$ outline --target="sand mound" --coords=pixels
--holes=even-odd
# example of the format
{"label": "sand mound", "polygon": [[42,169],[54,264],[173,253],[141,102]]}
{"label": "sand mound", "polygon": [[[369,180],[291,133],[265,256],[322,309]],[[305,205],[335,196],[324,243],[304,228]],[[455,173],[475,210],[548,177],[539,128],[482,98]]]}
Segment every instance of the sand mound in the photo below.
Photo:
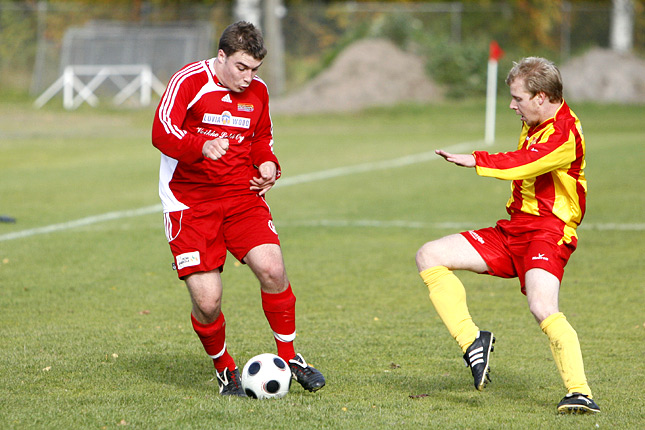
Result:
{"label": "sand mound", "polygon": [[351,45],[340,54],[329,68],[316,77],[303,88],[289,95],[271,101],[271,112],[276,113],[312,113],[357,111],[368,107],[393,105],[405,102],[416,102],[425,103],[441,99],[441,92],[425,73],[423,59],[402,50],[388,40],[380,39],[364,39]]}
{"label": "sand mound", "polygon": [[608,49],[594,48],[582,56],[572,59],[560,68],[564,83],[565,99],[572,101],[594,101],[602,103],[645,103],[645,61],[630,54],[622,54]]}

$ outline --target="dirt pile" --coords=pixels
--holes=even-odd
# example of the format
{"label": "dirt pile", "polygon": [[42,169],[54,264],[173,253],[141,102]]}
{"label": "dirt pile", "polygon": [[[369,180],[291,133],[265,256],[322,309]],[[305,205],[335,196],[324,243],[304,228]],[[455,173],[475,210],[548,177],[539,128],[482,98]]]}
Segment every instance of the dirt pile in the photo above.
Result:
{"label": "dirt pile", "polygon": [[603,103],[645,103],[645,61],[630,54],[622,54],[608,49],[594,48],[583,55],[573,59],[565,64],[560,68],[564,83],[564,90],[565,98],[570,101],[591,101]]}
{"label": "dirt pile", "polygon": [[315,78],[303,88],[288,95],[271,101],[271,113],[300,113],[348,112],[376,106],[386,106],[409,102],[426,103],[442,99],[440,88],[425,74],[423,59],[402,50],[388,40],[380,39],[364,39],[351,45],[338,56],[330,67]]}
{"label": "dirt pile", "polygon": [[[351,45],[338,56],[331,66],[299,90],[280,98],[274,98],[271,102],[272,113],[289,114],[299,114],[333,112],[349,112],[377,106],[389,106],[409,102],[430,103],[442,100],[443,96],[440,86],[433,82],[425,72],[424,60],[404,51],[388,40],[382,39],[364,39]],[[607,49],[595,48],[560,66],[565,88],[565,98],[569,101],[592,101],[602,103],[645,103],[645,61],[631,54],[623,54]]]}

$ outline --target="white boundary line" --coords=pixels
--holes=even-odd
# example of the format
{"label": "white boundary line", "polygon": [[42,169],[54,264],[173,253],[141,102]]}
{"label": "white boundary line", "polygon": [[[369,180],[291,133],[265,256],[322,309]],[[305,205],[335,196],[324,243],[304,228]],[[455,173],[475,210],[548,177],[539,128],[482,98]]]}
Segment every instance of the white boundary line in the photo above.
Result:
{"label": "white boundary line", "polygon": [[[352,174],[402,167],[418,163],[440,159],[438,155],[433,151],[410,155],[394,159],[376,162],[365,163],[356,165],[340,167],[322,171],[298,175],[293,177],[281,179],[276,183],[275,187],[287,186],[345,176]],[[458,152],[467,151],[479,144],[483,144],[483,140],[482,141],[466,142],[454,145],[444,149],[449,152]]]}
{"label": "white boundary line", "polygon": [[[383,228],[429,229],[464,230],[486,227],[473,222],[436,222],[432,223],[400,220],[307,220],[305,221],[298,221],[276,222],[277,227],[331,227],[335,228],[350,227]],[[612,223],[605,224],[582,224],[577,228],[582,230],[615,231],[645,231],[645,223],[628,223],[624,224]]]}
{"label": "white boundary line", "polygon": [[[292,177],[288,177],[278,180],[274,188],[294,185],[345,176],[353,174],[406,166],[417,163],[439,159],[433,150],[423,153],[410,155],[391,160],[367,163],[330,169],[317,172],[303,174]],[[133,210],[111,212],[67,222],[0,235],[0,242],[71,229],[102,222],[144,215],[162,211],[162,204],[158,204]],[[462,143],[446,148],[449,152],[465,151],[483,142],[479,141]]]}
{"label": "white boundary line", "polygon": [[[440,159],[433,151],[409,155],[395,159],[341,167],[284,178],[277,182],[274,188],[288,186],[335,178],[360,173],[396,168]],[[162,208],[161,203],[137,209],[111,212],[62,223],[4,234],[0,236],[0,242],[24,238],[36,235],[57,232],[108,221],[146,215],[161,212]],[[356,227],[393,227],[416,228],[467,229],[470,223],[422,223],[403,221],[387,221],[369,220],[347,221],[320,220],[304,223],[292,223],[288,225],[303,225],[337,227],[349,226]],[[584,224],[579,227],[589,230],[607,230],[640,231],[645,230],[645,224],[641,223],[622,224],[612,223],[608,224]],[[445,148],[449,152],[460,152],[467,151],[484,142],[477,141],[461,143]]]}
{"label": "white boundary line", "polygon": [[0,242],[5,241],[33,236],[35,235],[56,232],[89,225],[102,222],[144,215],[161,212],[162,208],[161,204],[155,205],[133,210],[119,211],[111,212],[99,215],[84,218],[73,221],[67,222],[36,228],[0,235]]}

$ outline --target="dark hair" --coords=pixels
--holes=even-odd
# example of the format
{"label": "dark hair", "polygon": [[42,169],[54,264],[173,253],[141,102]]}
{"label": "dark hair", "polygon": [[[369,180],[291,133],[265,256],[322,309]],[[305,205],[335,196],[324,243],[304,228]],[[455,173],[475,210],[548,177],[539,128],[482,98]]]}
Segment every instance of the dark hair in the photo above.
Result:
{"label": "dark hair", "polygon": [[540,92],[544,92],[552,103],[562,102],[563,96],[563,87],[561,75],[558,69],[553,62],[539,57],[527,57],[514,64],[513,68],[509,72],[506,79],[506,84],[510,86],[513,81],[518,78],[523,79],[526,91],[533,96]]}
{"label": "dark hair", "polygon": [[242,51],[247,53],[257,60],[263,60],[267,52],[264,46],[262,32],[251,23],[243,21],[240,21],[228,26],[223,32],[219,41],[219,45],[218,49],[222,50],[228,57],[236,52]]}

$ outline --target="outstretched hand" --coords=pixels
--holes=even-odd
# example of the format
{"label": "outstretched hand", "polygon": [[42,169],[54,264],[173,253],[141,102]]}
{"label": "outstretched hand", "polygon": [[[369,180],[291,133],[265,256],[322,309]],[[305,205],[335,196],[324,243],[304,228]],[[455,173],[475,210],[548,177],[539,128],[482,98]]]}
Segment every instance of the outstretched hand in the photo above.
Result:
{"label": "outstretched hand", "polygon": [[272,188],[276,181],[277,168],[275,162],[268,161],[263,163],[258,167],[259,177],[255,177],[251,179],[250,184],[251,184],[250,189],[252,191],[257,191],[259,196],[263,196],[268,191]]}
{"label": "outstretched hand", "polygon": [[449,162],[453,163],[459,166],[466,167],[475,167],[476,161],[474,155],[470,154],[454,154],[441,150],[435,150],[435,153],[439,155]]}

